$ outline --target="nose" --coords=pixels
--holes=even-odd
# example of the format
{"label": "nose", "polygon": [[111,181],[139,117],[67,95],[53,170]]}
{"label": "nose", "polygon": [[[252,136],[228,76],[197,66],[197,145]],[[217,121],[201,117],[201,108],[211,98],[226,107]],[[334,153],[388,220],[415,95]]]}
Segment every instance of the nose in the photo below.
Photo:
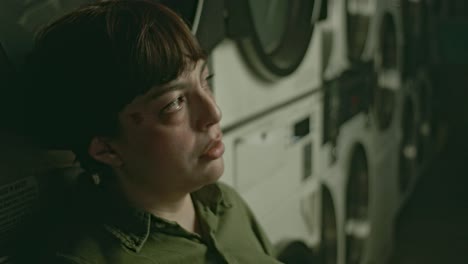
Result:
{"label": "nose", "polygon": [[214,96],[210,93],[205,90],[199,92],[197,96],[198,100],[196,102],[195,106],[197,115],[196,116],[196,127],[203,131],[209,129],[210,127],[219,123],[222,117],[222,114],[220,109],[216,103]]}

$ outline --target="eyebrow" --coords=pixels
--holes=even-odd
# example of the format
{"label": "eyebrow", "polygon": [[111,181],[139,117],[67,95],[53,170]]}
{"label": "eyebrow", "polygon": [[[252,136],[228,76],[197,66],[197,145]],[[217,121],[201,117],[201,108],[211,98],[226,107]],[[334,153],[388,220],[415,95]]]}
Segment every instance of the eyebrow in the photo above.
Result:
{"label": "eyebrow", "polygon": [[[145,101],[149,102],[169,92],[181,90],[185,89],[188,85],[184,82],[182,83],[177,83],[170,85],[163,85],[159,87],[162,89],[159,89],[151,94]],[[203,63],[200,68],[200,76],[202,75],[208,64],[207,65],[207,60],[204,60]]]}

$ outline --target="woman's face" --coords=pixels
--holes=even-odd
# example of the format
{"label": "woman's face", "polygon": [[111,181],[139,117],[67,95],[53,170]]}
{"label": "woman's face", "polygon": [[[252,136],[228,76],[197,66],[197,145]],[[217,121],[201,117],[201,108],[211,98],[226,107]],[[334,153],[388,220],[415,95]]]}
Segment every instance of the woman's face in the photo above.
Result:
{"label": "woman's face", "polygon": [[200,61],[175,80],[162,86],[153,88],[143,95],[135,98],[119,115],[119,121],[121,125],[121,135],[116,139],[111,140],[109,144],[120,160],[122,165],[116,168],[120,183],[157,193],[172,192],[191,192],[219,179],[223,172],[224,166],[222,157],[224,150],[220,125],[221,114],[208,84],[209,72],[205,61]]}

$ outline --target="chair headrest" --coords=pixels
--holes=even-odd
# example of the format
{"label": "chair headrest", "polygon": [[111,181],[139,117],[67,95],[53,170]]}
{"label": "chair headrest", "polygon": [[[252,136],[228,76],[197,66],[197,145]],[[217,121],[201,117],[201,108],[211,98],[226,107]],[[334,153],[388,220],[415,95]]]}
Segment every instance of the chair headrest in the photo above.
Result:
{"label": "chair headrest", "polygon": [[79,176],[83,171],[78,164],[74,162],[74,156],[70,153],[63,151],[46,152],[32,149],[26,146],[18,147],[19,144],[10,144],[12,147],[1,148],[0,153],[0,195],[0,259],[10,257],[15,251],[16,240],[24,235],[25,230],[29,230],[32,219],[36,222],[43,212],[54,212],[59,213],[60,209],[66,208],[67,204],[71,198],[70,193],[72,193],[78,181]]}

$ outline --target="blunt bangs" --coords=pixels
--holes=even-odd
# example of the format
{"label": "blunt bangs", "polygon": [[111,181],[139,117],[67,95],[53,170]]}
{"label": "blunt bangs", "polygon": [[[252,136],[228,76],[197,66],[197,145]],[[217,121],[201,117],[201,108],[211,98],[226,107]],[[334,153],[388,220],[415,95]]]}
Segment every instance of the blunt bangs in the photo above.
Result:
{"label": "blunt bangs", "polygon": [[130,85],[136,88],[134,96],[145,92],[152,87],[166,83],[175,79],[198,61],[207,57],[183,20],[168,8],[154,2],[140,1],[129,6],[127,0],[115,4],[106,17],[107,32],[113,49],[113,53],[119,65],[124,68],[118,71],[129,75],[126,78]]}

